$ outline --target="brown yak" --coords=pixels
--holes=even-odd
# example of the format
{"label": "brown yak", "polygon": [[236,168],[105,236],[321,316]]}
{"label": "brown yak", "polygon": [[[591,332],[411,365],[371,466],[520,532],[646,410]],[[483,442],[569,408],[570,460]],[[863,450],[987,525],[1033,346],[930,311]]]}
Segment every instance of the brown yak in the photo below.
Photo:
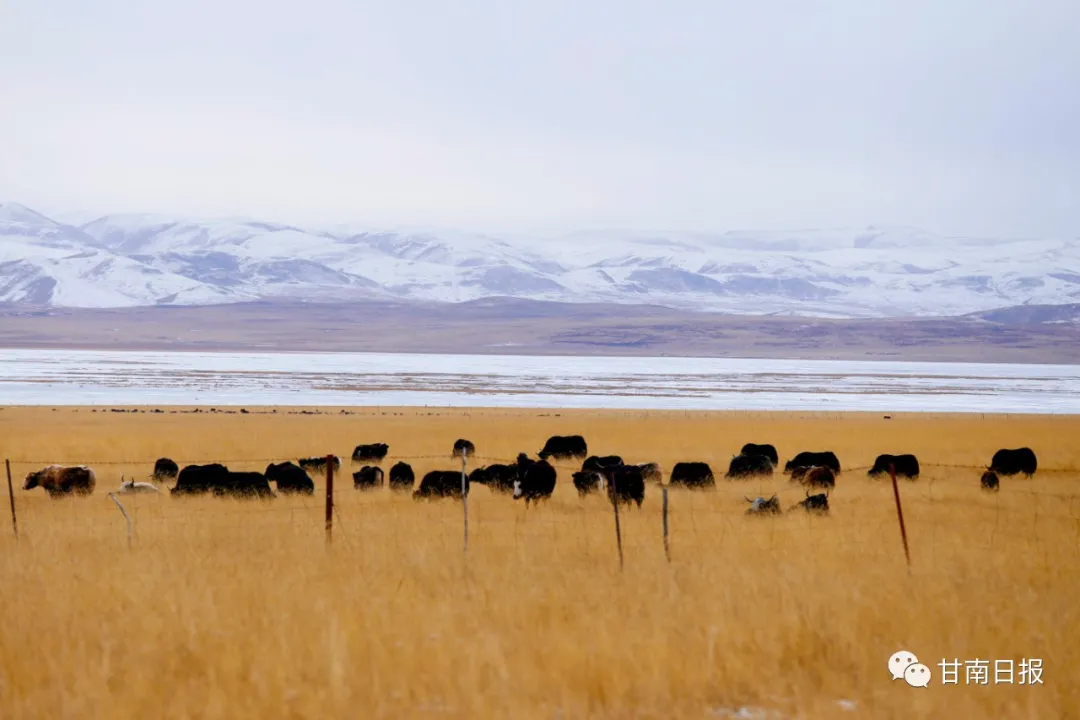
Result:
{"label": "brown yak", "polygon": [[26,477],[23,489],[28,490],[42,486],[51,497],[59,497],[76,493],[82,495],[92,494],[96,484],[96,478],[93,470],[85,466],[66,467],[58,465],[51,465],[41,470],[29,473]]}

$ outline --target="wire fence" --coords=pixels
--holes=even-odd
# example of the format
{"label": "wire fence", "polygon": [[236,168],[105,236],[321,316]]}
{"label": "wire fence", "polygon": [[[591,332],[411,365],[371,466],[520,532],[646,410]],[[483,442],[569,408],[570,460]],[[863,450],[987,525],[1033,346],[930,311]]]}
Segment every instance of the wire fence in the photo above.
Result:
{"label": "wire fence", "polygon": [[[747,521],[747,501],[756,495],[777,496],[785,506],[781,514],[788,516],[812,490],[790,480],[778,486],[777,477],[726,480],[716,467],[716,482],[713,490],[675,489],[661,483],[648,482],[645,507],[624,506],[620,524],[618,504],[607,502],[604,494],[561,503],[559,513],[524,510],[511,514],[486,512],[483,504],[473,511],[471,533],[484,536],[508,527],[533,539],[565,539],[568,533],[578,533],[583,548],[592,546],[597,530],[597,509],[606,506],[614,517],[611,531],[621,556],[661,542],[668,560],[680,553],[680,536],[708,533],[722,546],[727,535],[757,534],[770,545],[785,537],[805,538],[812,544],[828,540],[813,513],[798,513],[794,522]],[[978,481],[986,466],[922,462],[921,480],[892,479],[905,502],[913,502],[919,511],[907,520],[917,542],[938,553],[938,530],[975,500],[983,513],[993,510],[993,520],[980,525],[981,543],[991,550],[1003,542],[1037,544],[1052,539],[1080,547],[1080,491],[1037,488],[1040,476],[1060,477],[1080,471],[1072,468],[1040,468],[1033,479],[1008,480],[1001,490],[991,495],[981,490]],[[464,473],[496,463],[512,465],[518,458],[481,455],[459,458],[446,453],[388,457],[378,462],[341,459],[336,488],[324,498],[319,491],[328,487],[325,474],[308,471],[320,486],[313,495],[291,495],[284,501],[223,504],[210,513],[200,513],[187,504],[162,497],[171,495],[166,484],[158,493],[115,496],[99,483],[97,493],[108,492],[137,532],[140,525],[151,523],[188,532],[211,528],[207,515],[212,515],[214,533],[230,524],[238,532],[258,517],[327,526],[328,543],[336,536],[346,547],[385,527],[371,522],[381,514],[399,512],[401,507],[386,500],[398,496],[383,488],[353,493],[346,471],[348,464],[389,466],[395,463],[437,463],[445,470]],[[860,494],[842,516],[850,525],[844,541],[857,543],[864,554],[896,557],[899,541],[884,542],[880,512],[873,521],[861,519],[871,498]],[[35,531],[19,521],[14,483],[23,473],[52,465],[50,461],[20,458],[7,461],[12,529],[16,537]],[[462,505],[462,513],[425,512],[423,522],[463,529],[463,552],[469,548],[469,499],[474,489],[454,499]],[[829,492],[833,514],[844,501],[844,487],[856,483],[890,483],[866,477],[872,465],[845,467],[835,488]],[[235,458],[177,458],[177,465],[253,465],[285,462],[280,456]],[[110,459],[80,461],[91,468],[152,468],[157,459]],[[568,474],[582,469],[580,461],[553,461],[565,494]],[[87,530],[102,520],[68,512],[64,521]],[[941,478],[939,470],[971,473],[962,481]]]}
{"label": "wire fence", "polygon": [[[179,456],[171,457],[179,466],[219,464],[226,465],[251,465],[295,462],[299,459],[324,462],[325,456],[314,456],[310,458],[284,458],[279,455],[262,457],[231,457],[191,458]],[[347,462],[356,465],[390,465],[399,461],[411,463],[430,462],[460,463],[460,457],[448,454],[427,454],[423,455],[397,455],[379,460],[352,460],[342,456],[332,455],[343,468]],[[151,477],[153,465],[161,458],[80,460],[63,464],[91,467],[146,467],[145,477]],[[470,470],[494,464],[512,465],[518,461],[518,457],[511,457],[476,454],[468,457]],[[921,470],[954,470],[981,473],[989,469],[986,465],[920,462]],[[18,458],[9,460],[12,466],[16,466],[41,469],[58,463],[54,460],[28,459]],[[559,473],[568,474],[582,470],[580,462],[547,460]],[[1066,467],[1059,468],[1039,467],[1036,476],[1071,474],[1080,474],[1080,468]],[[1076,493],[1056,493],[1030,489],[1019,490],[1014,485],[1010,492],[1022,492],[1066,499],[1080,495],[1080,486]],[[870,464],[843,467],[840,476],[864,475],[876,466]],[[713,468],[718,482],[725,479],[721,468]],[[931,484],[938,480],[929,476],[924,482]],[[460,470],[458,465],[444,469]],[[782,474],[778,468],[776,475]],[[1022,482],[1032,482],[1025,478]],[[732,480],[736,483],[744,481]]]}

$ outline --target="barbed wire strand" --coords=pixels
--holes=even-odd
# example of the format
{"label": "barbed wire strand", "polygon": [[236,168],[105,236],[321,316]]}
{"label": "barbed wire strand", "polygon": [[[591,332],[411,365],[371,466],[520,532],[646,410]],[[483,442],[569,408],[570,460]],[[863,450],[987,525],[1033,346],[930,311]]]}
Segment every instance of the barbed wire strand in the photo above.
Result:
{"label": "barbed wire strand", "polygon": [[[1071,521],[1075,528],[1075,542],[1080,547],[1080,521],[1076,509],[1077,493],[1066,493],[1019,487],[1010,482],[1006,489],[994,494],[994,523],[990,533],[989,550],[995,547],[999,537],[1030,544],[1042,542],[1040,528],[1044,522]],[[728,532],[737,532],[735,516],[746,513],[741,507],[738,511],[717,508],[703,509],[693,502],[679,503],[680,493],[697,494],[692,490],[678,490],[672,494],[671,516],[684,516],[692,533],[700,533],[698,515],[706,515],[718,521],[719,543],[723,543]],[[299,503],[293,498],[283,507],[264,502],[240,510],[225,512],[216,509],[210,518],[216,531],[222,530],[219,520],[250,519],[261,515],[287,512],[294,516],[310,512],[313,517],[321,517],[322,503]],[[362,527],[365,533],[376,531],[361,515],[350,517],[352,511],[362,509],[380,509],[379,495],[365,492],[366,501],[358,502],[354,499],[337,498],[333,506],[334,515],[346,546],[352,548],[350,531]],[[522,540],[522,533],[546,529],[552,539],[571,522],[566,518],[546,518],[534,512],[530,515],[518,515],[513,518],[476,518],[477,527],[514,523],[516,543]],[[188,528],[209,528],[212,524],[184,512],[162,512],[162,508],[138,501],[139,494],[133,494],[130,501],[137,525],[161,522]],[[1067,512],[1036,506],[1031,514],[1003,509],[1001,498],[1005,494],[1069,501]],[[796,534],[813,534],[815,525],[807,513],[807,521],[794,527],[771,523],[761,530],[767,530],[770,546],[774,545],[778,537]],[[457,459],[448,454],[396,455],[380,462],[366,461],[378,465],[399,461],[443,461],[456,463]],[[274,457],[201,460],[185,460],[185,464],[243,464],[280,462],[282,457]],[[932,475],[926,483],[904,480],[904,487],[925,489],[930,508],[948,501],[935,496],[935,479]],[[119,466],[152,465],[157,460],[111,459],[81,462],[85,465]],[[756,490],[785,497],[806,492],[806,488],[797,482],[782,488],[769,487],[766,491],[759,482]],[[982,471],[986,466],[951,463],[922,463],[922,468]],[[424,522],[459,528],[460,522],[455,511],[446,517],[428,515]],[[495,463],[513,464],[517,459],[496,456],[474,455],[474,467]],[[578,524],[583,549],[589,549],[587,513],[581,512]],[[876,546],[869,542],[878,526],[876,521],[863,524],[868,531],[859,544],[868,549]],[[1030,519],[1031,535],[1001,529],[1003,517],[1007,528],[1019,527],[1020,521]],[[12,465],[49,466],[56,462],[16,458]],[[577,471],[580,464],[556,461],[552,464],[559,470]],[[1073,468],[1039,468],[1040,474],[1079,472]],[[651,543],[651,539],[627,537],[627,548]],[[840,477],[870,470],[873,466],[850,466]],[[932,564],[936,562],[936,522],[931,531]],[[76,520],[85,527],[95,523],[89,517],[78,515]],[[678,532],[680,523],[674,522],[673,534]],[[732,488],[746,481],[732,481]],[[745,485],[753,493],[753,482]]]}

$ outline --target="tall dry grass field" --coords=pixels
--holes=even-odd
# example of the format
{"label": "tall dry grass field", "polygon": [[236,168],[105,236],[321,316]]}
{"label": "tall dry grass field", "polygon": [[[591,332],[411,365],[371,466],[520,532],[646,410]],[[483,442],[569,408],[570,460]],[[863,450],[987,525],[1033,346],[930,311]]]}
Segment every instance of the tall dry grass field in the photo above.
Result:
{"label": "tall dry grass field", "polygon": [[[1080,587],[1079,418],[999,417],[627,412],[356,410],[349,414],[161,414],[6,408],[0,411],[0,455],[13,459],[20,535],[17,544],[0,504],[0,717],[7,718],[728,717],[1060,718],[1080,713]],[[122,498],[136,526],[130,551],[122,515],[106,495],[124,476],[144,478],[158,455],[184,462],[226,460],[233,469],[263,469],[269,459],[349,452],[356,443],[386,441],[394,459],[412,457],[415,469],[455,468],[448,451],[458,436],[474,440],[482,460],[538,451],[549,434],[585,434],[594,453],[620,453],[630,461],[706,460],[719,471],[745,441],[776,443],[783,459],[802,449],[834,449],[848,470],[839,477],[830,516],[745,517],[745,497],[779,493],[786,509],[804,495],[784,478],[719,483],[715,493],[670,492],[670,564],[663,553],[660,488],[649,486],[644,506],[621,513],[626,568],[619,571],[611,507],[599,497],[577,498],[565,463],[552,501],[531,509],[477,485],[469,499],[469,549],[463,554],[462,506],[452,501],[422,503],[381,491],[355,492],[346,471],[337,482],[333,545],[324,541],[322,480],[314,497],[252,501],[146,496]],[[941,659],[1042,659],[1042,685],[952,686],[939,683]],[[40,490],[21,491],[21,477],[44,461],[94,464],[99,486],[90,498],[52,501]],[[913,561],[905,566],[890,482],[868,480],[864,470],[879,452],[916,452],[926,467],[920,481],[900,483]],[[1041,469],[1033,479],[1007,478],[996,496],[979,491],[979,470],[995,449],[1025,445],[1037,450]],[[932,687],[918,690],[889,678],[885,661],[897,649],[910,649],[935,672]]]}

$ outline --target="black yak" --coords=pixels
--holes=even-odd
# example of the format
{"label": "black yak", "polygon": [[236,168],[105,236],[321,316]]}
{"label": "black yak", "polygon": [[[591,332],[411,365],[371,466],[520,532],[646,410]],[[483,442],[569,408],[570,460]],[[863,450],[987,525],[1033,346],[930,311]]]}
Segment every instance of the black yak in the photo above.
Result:
{"label": "black yak", "polygon": [[515,482],[520,478],[519,465],[493,464],[473,470],[469,475],[469,481],[488,486],[493,492],[506,493],[513,493]]}
{"label": "black yak", "polygon": [[451,458],[475,457],[476,453],[475,445],[470,441],[466,439],[459,439],[454,442]]}
{"label": "black yak", "polygon": [[703,489],[715,487],[715,481],[713,472],[708,464],[703,462],[679,462],[674,465],[669,477],[669,487],[681,487],[693,489]]}
{"label": "black yak", "polygon": [[872,468],[868,472],[868,476],[875,477],[889,473],[891,464],[895,469],[896,476],[911,479],[917,479],[920,473],[919,461],[914,454],[891,455],[883,454],[877,457]]}
{"label": "black yak", "polygon": [[179,467],[176,462],[169,458],[159,458],[155,463],[152,475],[152,479],[157,482],[163,482],[166,480],[171,480],[176,478],[179,471]]}
{"label": "black yak", "polygon": [[560,459],[567,459],[587,456],[588,449],[585,439],[579,435],[570,436],[553,436],[548,439],[543,448],[538,454],[539,458],[545,460],[549,458]]}
{"label": "black yak", "polygon": [[732,458],[725,477],[729,479],[738,479],[764,475],[771,475],[774,469],[774,465],[770,458],[764,455],[753,455],[741,454]]}
{"label": "black yak", "polygon": [[830,451],[824,451],[822,452],[800,452],[793,459],[788,461],[785,466],[785,472],[790,472],[796,468],[801,467],[821,466],[830,468],[835,473],[839,473],[841,470],[839,461],[836,455]]}
{"label": "black yak", "polygon": [[1035,453],[1027,447],[1016,449],[1001,449],[995,453],[989,469],[1002,476],[1009,476],[1022,473],[1028,476],[1034,475],[1037,468],[1037,461]]}
{"label": "black yak", "polygon": [[269,464],[264,473],[268,481],[275,483],[278,492],[286,494],[313,494],[315,487],[311,478],[302,468],[289,462],[277,464]]}
{"label": "black yak", "polygon": [[357,471],[353,473],[354,489],[363,490],[369,490],[383,486],[385,476],[382,468],[375,466],[363,466]]}
{"label": "black yak", "polygon": [[374,444],[362,444],[355,447],[351,458],[353,462],[372,462],[379,463],[385,458],[388,452],[388,445],[385,443],[376,443]]}
{"label": "black yak", "polygon": [[524,499],[527,507],[530,502],[536,502],[549,499],[553,493],[557,483],[557,471],[545,460],[533,461],[519,455],[518,464],[518,479],[514,481],[513,494],[514,499]]}
{"label": "black yak", "polygon": [[825,514],[829,513],[828,495],[823,493],[812,495],[807,490],[807,497],[791,508],[791,510],[802,509],[808,512],[820,514]]}
{"label": "black yak", "polygon": [[400,492],[405,491],[411,491],[415,482],[415,474],[411,466],[405,462],[399,461],[389,470],[389,486],[392,491]]}
{"label": "black yak", "polygon": [[740,455],[754,455],[763,456],[769,458],[775,468],[778,464],[778,454],[775,446],[768,444],[764,444],[746,443],[740,451]]}
{"label": "black yak", "polygon": [[606,482],[606,488],[609,499],[613,502],[628,504],[634,502],[639,508],[643,502],[645,491],[645,478],[641,467],[634,465],[622,465],[605,468],[603,472]]}
{"label": "black yak", "polygon": [[463,480],[461,471],[445,471],[438,470],[429,472],[423,476],[419,486],[413,494],[414,499],[456,498],[461,499],[464,484],[464,492],[467,496],[469,489],[469,483],[467,477]]}

